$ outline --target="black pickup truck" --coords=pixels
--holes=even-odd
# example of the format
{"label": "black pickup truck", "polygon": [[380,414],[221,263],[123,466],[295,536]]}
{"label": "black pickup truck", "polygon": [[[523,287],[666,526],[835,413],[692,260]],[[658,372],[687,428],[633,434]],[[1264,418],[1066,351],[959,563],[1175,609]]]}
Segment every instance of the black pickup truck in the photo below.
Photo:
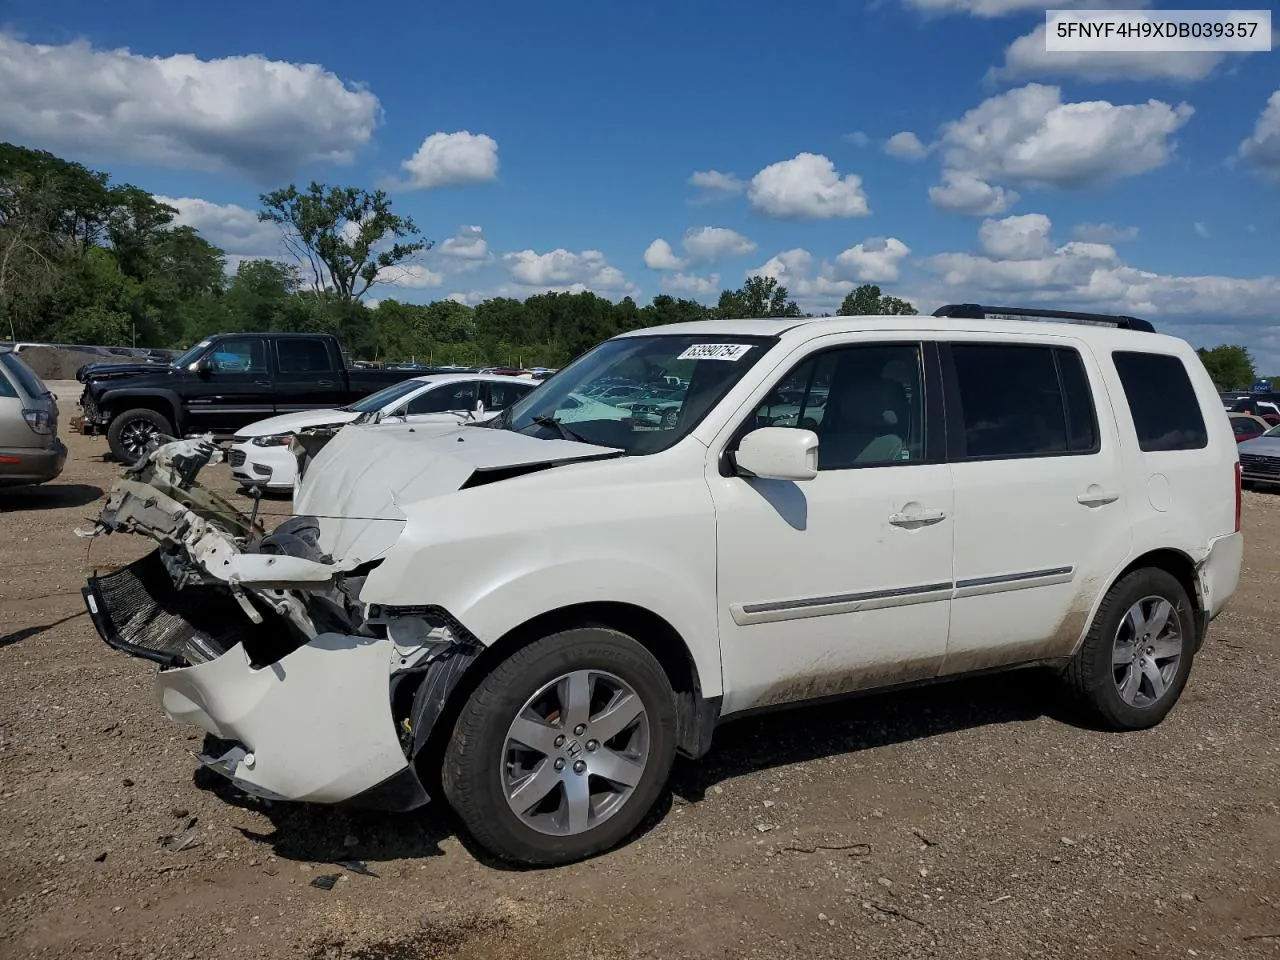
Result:
{"label": "black pickup truck", "polygon": [[96,365],[83,371],[82,430],[106,433],[112,454],[123,463],[137,462],[157,434],[173,437],[209,433],[222,438],[251,423],[280,413],[343,406],[386,386],[420,374],[414,370],[347,369],[336,337],[320,334],[235,334],[207,337],[168,364]]}

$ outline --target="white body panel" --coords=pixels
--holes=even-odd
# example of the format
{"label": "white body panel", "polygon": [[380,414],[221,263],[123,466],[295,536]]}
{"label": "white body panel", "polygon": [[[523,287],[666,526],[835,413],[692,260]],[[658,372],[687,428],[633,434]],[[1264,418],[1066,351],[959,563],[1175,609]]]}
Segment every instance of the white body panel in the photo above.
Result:
{"label": "white body panel", "polygon": [[[438,607],[483,644],[494,644],[534,618],[585,604],[627,605],[663,619],[686,647],[704,697],[723,697],[722,713],[984,668],[1068,657],[1077,647],[1106,591],[1134,559],[1155,550],[1173,552],[1194,564],[1198,608],[1205,617],[1218,615],[1238,584],[1243,542],[1235,529],[1235,442],[1208,375],[1186,342],[1150,333],[1089,327],[913,317],[737,321],[661,328],[659,333],[779,338],[683,438],[657,453],[627,456],[604,445],[454,424],[347,425],[309,465],[294,511],[317,519],[320,550],[334,558],[335,574],[376,558],[357,599],[391,617]],[[1096,451],[979,460],[935,451],[823,470],[811,479],[765,480],[740,476],[724,454],[747,415],[810,355],[824,347],[904,341],[951,344],[968,341],[1067,346],[1081,355],[1096,411]],[[387,702],[387,643],[323,635],[280,661],[281,669],[251,670],[240,654],[160,675],[166,711],[251,747],[263,756],[258,769],[236,775],[282,796],[312,800],[342,799],[398,772],[405,762]],[[1143,453],[1112,354],[1117,351],[1176,355],[1192,381],[1209,440],[1202,449]],[[922,367],[929,383],[942,383],[945,349]],[[607,428],[632,429],[592,408]],[[931,405],[923,416],[935,427],[941,414]],[[269,578],[265,561],[244,570]],[[839,419],[828,409],[823,430]]]}

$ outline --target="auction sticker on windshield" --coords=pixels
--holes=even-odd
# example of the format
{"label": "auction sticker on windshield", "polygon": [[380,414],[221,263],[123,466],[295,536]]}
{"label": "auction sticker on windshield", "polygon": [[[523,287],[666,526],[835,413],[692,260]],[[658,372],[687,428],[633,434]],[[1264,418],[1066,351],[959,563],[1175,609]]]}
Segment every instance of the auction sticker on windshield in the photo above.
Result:
{"label": "auction sticker on windshield", "polygon": [[721,360],[736,361],[740,359],[751,349],[752,345],[745,344],[709,343],[707,344],[695,344],[690,346],[675,359],[680,360]]}

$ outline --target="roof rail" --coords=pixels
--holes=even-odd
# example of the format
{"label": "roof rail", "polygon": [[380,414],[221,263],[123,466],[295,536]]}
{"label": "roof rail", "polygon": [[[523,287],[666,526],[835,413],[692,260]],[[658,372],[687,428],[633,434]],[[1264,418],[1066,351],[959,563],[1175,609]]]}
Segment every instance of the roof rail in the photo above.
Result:
{"label": "roof rail", "polygon": [[1028,318],[1058,320],[1093,325],[1110,326],[1118,328],[1146,332],[1156,332],[1151,322],[1139,318],[1128,316],[1016,307],[989,306],[976,304],[948,304],[934,311],[933,316],[940,318],[971,319],[986,319],[996,317]]}

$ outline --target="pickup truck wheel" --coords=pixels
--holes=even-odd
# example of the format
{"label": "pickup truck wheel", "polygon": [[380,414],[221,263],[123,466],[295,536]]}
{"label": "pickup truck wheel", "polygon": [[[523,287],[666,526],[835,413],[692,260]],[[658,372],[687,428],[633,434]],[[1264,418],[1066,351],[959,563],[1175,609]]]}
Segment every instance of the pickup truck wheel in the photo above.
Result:
{"label": "pickup truck wheel", "polygon": [[584,627],[553,634],[516,651],[482,680],[461,711],[443,759],[441,782],[450,804],[476,841],[502,859],[533,865],[556,865],[583,859],[612,848],[632,832],[654,805],[668,778],[675,751],[675,707],[673,690],[659,662],[632,637],[604,627]]}
{"label": "pickup truck wheel", "polygon": [[126,411],[115,417],[108,428],[107,437],[111,453],[121,463],[131,465],[142,459],[159,436],[173,437],[173,427],[165,417],[153,410],[145,408],[139,408]]}
{"label": "pickup truck wheel", "polygon": [[1104,598],[1091,627],[1064,676],[1082,707],[1100,724],[1112,730],[1136,730],[1150,728],[1162,721],[1177,701],[1189,677],[1196,644],[1192,606],[1184,589],[1177,579],[1162,569],[1148,568],[1133,571],[1115,584]]}

